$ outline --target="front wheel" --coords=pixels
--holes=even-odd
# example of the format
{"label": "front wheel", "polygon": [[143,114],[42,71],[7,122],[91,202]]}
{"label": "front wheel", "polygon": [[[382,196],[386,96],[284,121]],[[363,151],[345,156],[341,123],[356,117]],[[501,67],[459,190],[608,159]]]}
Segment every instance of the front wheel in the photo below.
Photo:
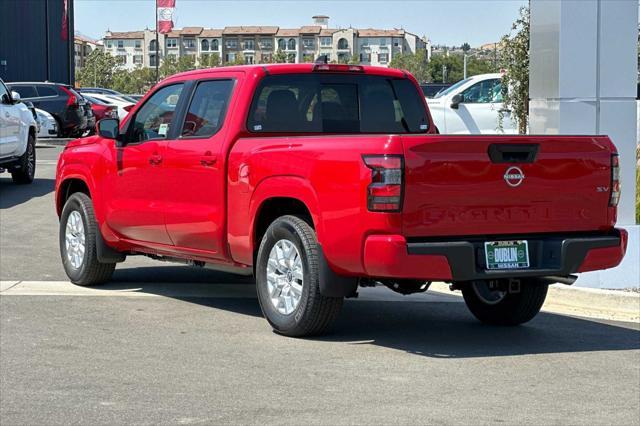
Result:
{"label": "front wheel", "polygon": [[482,322],[495,325],[518,325],[530,321],[538,314],[545,300],[549,285],[535,281],[522,279],[517,292],[511,290],[507,282],[498,280],[492,281],[474,281],[462,286],[462,292],[466,305],[475,317]]}
{"label": "front wheel", "polygon": [[318,242],[313,228],[300,218],[293,216],[284,216],[277,219],[269,226],[261,242],[256,261],[256,278],[258,299],[264,316],[276,332],[284,335],[298,337],[321,334],[327,331],[339,314],[343,303],[343,297],[327,297],[320,294]]}
{"label": "front wheel", "polygon": [[29,184],[33,182],[35,177],[36,163],[36,154],[35,137],[29,133],[26,150],[18,161],[18,168],[11,172],[13,182],[19,184]]}
{"label": "front wheel", "polygon": [[98,261],[96,246],[96,233],[100,232],[96,222],[91,199],[85,193],[73,193],[65,203],[60,220],[59,239],[61,256],[64,269],[71,282],[78,285],[89,286],[102,284],[110,279],[115,268],[115,263],[103,263]]}

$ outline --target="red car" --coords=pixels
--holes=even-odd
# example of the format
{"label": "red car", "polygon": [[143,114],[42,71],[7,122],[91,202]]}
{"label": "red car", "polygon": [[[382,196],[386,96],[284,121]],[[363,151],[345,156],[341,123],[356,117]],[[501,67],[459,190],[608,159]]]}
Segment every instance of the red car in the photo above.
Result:
{"label": "red car", "polygon": [[626,250],[627,233],[614,227],[619,194],[618,159],[614,145],[606,136],[475,136],[438,134],[417,81],[407,72],[386,68],[322,64],[290,64],[226,67],[181,73],[161,82],[137,104],[124,121],[101,120],[98,136],[71,141],[59,159],[56,182],[56,207],[60,220],[60,245],[64,268],[73,283],[92,286],[109,280],[116,264],[133,254],[255,276],[260,307],[275,331],[292,337],[323,333],[337,317],[345,297],[355,296],[358,287],[380,283],[403,294],[425,291],[432,280],[446,281],[461,291],[471,312],[484,323],[517,325],[532,319],[542,307],[550,282],[573,283],[576,273],[618,266]]}
{"label": "red car", "polygon": [[112,105],[83,93],[82,95],[87,101],[90,105],[94,115],[97,122],[105,118],[118,118],[117,106]]}

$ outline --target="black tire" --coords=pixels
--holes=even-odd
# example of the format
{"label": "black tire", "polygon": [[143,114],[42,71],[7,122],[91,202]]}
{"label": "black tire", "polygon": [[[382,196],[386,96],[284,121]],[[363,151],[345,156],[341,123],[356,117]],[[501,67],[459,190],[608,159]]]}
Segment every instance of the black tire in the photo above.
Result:
{"label": "black tire", "polygon": [[[282,216],[274,221],[269,227],[262,239],[259,249],[256,262],[256,279],[258,298],[264,316],[277,333],[288,336],[299,337],[323,334],[327,331],[339,315],[343,302],[343,297],[325,297],[320,293],[318,244],[315,232],[312,227],[300,218],[293,216]],[[275,244],[284,239],[293,243],[301,258],[303,270],[303,278],[302,291],[298,305],[290,314],[283,314],[276,309],[269,296],[267,277],[267,265],[270,253]]]}
{"label": "black tire", "polygon": [[24,154],[19,159],[17,163],[18,168],[14,169],[11,173],[13,182],[17,184],[29,184],[33,182],[35,177],[36,163],[36,154],[35,137],[30,133],[28,137],[27,147]]}
{"label": "black tire", "polygon": [[473,315],[479,320],[484,323],[495,325],[508,326],[513,326],[525,323],[534,318],[539,312],[545,300],[548,289],[548,285],[537,282],[534,280],[521,280],[520,291],[516,293],[506,293],[502,299],[493,304],[487,303],[478,293],[471,282],[462,288],[463,296],[466,304]]}
{"label": "black tire", "polygon": [[[86,194],[77,192],[69,197],[64,206],[60,221],[59,238],[60,250],[63,266],[67,275],[73,284],[84,286],[92,286],[102,284],[108,281],[111,277],[115,268],[115,263],[102,263],[98,261],[96,250],[96,233],[99,232],[95,218],[94,212],[91,199]],[[80,215],[84,229],[85,241],[85,249],[81,264],[77,268],[72,265],[67,255],[67,250],[65,242],[65,233],[68,219],[73,211],[77,211]]]}

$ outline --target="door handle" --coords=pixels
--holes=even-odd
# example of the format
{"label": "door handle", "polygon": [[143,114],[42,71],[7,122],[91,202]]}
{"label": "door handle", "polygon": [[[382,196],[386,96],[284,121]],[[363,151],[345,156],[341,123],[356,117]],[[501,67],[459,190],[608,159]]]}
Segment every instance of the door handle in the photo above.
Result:
{"label": "door handle", "polygon": [[214,165],[215,165],[216,161],[217,161],[215,157],[211,158],[204,158],[200,160],[201,165],[205,167],[210,167]]}
{"label": "door handle", "polygon": [[152,165],[159,165],[161,164],[163,159],[161,155],[157,154],[153,154],[149,159],[149,163]]}

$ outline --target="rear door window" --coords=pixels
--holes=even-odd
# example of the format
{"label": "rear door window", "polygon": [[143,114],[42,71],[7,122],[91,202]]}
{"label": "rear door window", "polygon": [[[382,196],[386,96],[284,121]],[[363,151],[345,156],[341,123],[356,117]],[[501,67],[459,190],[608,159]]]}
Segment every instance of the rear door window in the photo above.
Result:
{"label": "rear door window", "polygon": [[38,85],[36,87],[38,95],[42,97],[51,96],[58,96],[58,92],[57,91],[54,87],[45,85]]}
{"label": "rear door window", "polygon": [[295,75],[275,75],[265,77],[259,86],[254,97],[247,122],[248,130],[257,133],[423,133],[428,130],[428,121],[421,93],[409,79],[382,76],[331,74],[312,73]]}
{"label": "rear door window", "polygon": [[223,123],[234,82],[230,80],[201,81],[196,88],[190,104],[182,128],[181,137],[195,137],[204,138],[209,137],[217,133]]}
{"label": "rear door window", "polygon": [[36,91],[34,86],[28,85],[12,85],[11,90],[16,92],[20,94],[21,99],[30,98],[34,98],[38,97],[38,95]]}

